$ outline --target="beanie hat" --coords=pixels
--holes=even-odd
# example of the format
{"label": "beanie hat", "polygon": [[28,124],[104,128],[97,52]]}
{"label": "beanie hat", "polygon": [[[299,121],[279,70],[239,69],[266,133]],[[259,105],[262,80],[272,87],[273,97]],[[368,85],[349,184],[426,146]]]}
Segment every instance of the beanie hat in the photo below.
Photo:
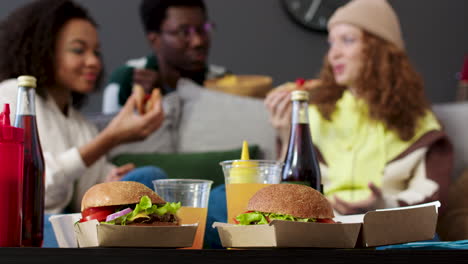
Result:
{"label": "beanie hat", "polygon": [[346,23],[354,25],[385,40],[394,44],[400,49],[404,50],[404,44],[399,21],[395,12],[386,0],[352,0],[347,4],[337,9],[328,22],[328,31],[334,25],[340,23]]}

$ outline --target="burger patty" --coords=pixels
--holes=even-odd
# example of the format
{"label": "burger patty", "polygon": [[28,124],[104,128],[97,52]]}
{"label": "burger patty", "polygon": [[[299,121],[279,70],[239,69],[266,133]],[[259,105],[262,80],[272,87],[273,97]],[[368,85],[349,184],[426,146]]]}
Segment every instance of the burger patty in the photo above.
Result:
{"label": "burger patty", "polygon": [[173,223],[178,224],[179,220],[177,216],[173,214],[165,214],[160,216],[160,215],[155,214],[151,214],[149,219],[147,218],[138,218],[133,221],[133,223],[141,223],[150,224],[156,222],[169,222]]}

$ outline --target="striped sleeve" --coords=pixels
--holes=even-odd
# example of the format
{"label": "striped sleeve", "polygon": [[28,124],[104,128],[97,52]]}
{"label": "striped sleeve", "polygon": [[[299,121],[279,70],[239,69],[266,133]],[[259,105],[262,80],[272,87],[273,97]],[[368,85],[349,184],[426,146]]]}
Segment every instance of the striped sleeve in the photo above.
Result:
{"label": "striped sleeve", "polygon": [[413,174],[408,183],[408,190],[400,194],[397,200],[399,205],[403,206],[428,202],[430,201],[439,200],[441,203],[440,213],[443,213],[446,207],[448,194],[448,190],[452,173],[454,160],[454,152],[453,147],[446,134],[441,131],[431,131],[425,135],[411,146],[408,150],[401,154],[394,162],[405,159],[421,149],[427,148],[424,157],[417,163],[412,172]]}

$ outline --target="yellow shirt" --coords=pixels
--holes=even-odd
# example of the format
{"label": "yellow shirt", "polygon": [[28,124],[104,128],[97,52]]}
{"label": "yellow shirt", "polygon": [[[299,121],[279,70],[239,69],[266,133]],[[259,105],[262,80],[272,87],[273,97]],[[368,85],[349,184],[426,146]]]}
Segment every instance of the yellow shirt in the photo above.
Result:
{"label": "yellow shirt", "polygon": [[337,101],[336,109],[332,116],[331,121],[325,120],[315,106],[309,106],[309,115],[312,139],[314,143],[319,149],[328,166],[327,178],[323,180],[325,196],[331,196],[336,195],[345,200],[353,202],[365,199],[371,194],[368,185],[370,181],[380,187],[386,164],[392,160],[414,143],[418,139],[428,131],[441,129],[440,125],[430,110],[420,121],[413,138],[408,141],[402,141],[394,131],[388,130],[382,122],[374,121],[369,118],[367,104],[362,100],[356,98],[350,92],[345,91],[341,99]]}

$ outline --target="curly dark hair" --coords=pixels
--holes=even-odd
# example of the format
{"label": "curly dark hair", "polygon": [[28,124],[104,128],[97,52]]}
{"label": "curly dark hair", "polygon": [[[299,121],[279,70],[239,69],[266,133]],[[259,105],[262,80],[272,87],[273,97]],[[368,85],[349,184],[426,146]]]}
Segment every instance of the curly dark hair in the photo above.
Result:
{"label": "curly dark hair", "polygon": [[198,7],[202,9],[206,16],[206,6],[202,0],[143,0],[140,5],[140,16],[146,33],[153,32],[160,32],[161,25],[166,18],[166,14],[167,10],[171,7],[185,6],[190,7]]}
{"label": "curly dark hair", "polygon": [[[356,93],[369,104],[369,112],[371,119],[383,122],[388,129],[395,131],[402,140],[409,141],[414,135],[419,121],[431,107],[425,95],[422,79],[412,66],[406,53],[393,44],[378,37],[363,31],[363,64],[360,75],[356,83]],[[325,119],[330,120],[337,101],[341,98],[346,87],[338,85],[335,81],[331,65],[325,55],[324,62],[319,78],[323,83],[312,93],[311,102],[317,105],[321,114]]]}
{"label": "curly dark hair", "polygon": [[[61,28],[71,19],[83,19],[88,21],[96,27],[96,22],[91,18],[86,9],[69,0],[36,0],[21,7],[15,10],[4,20],[0,24],[0,81],[11,78],[15,78],[21,75],[31,75],[37,77],[37,86],[36,90],[39,96],[44,98],[47,94],[47,88],[56,84],[54,63],[55,61],[55,51],[56,39]],[[86,95],[80,93],[72,92],[73,105],[76,107],[82,106],[86,99]],[[102,78],[102,72],[98,79],[97,88]]]}

